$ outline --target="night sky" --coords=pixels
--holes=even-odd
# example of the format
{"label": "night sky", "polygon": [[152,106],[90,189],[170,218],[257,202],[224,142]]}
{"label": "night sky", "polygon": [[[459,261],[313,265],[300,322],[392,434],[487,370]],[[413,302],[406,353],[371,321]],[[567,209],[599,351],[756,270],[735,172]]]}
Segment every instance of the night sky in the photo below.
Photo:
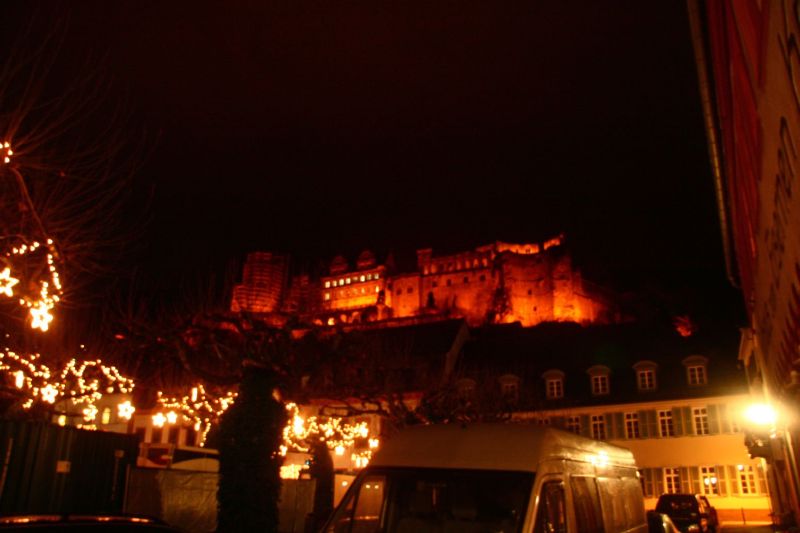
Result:
{"label": "night sky", "polygon": [[600,281],[637,274],[663,280],[675,275],[726,284],[685,4],[679,1],[553,2],[400,1],[324,2],[243,0],[24,2],[3,2],[2,33],[7,36],[28,25],[43,33],[57,20],[68,21],[54,76],[80,76],[87,57],[100,57],[97,68],[112,84],[106,98],[123,102],[130,117],[131,142],[144,138],[149,150],[136,175],[131,208],[150,219],[125,266],[153,284],[168,284],[205,272],[218,272],[252,250],[286,251],[311,265],[342,252],[352,258],[365,247],[413,261],[416,248],[455,252],[497,240],[536,241],[564,231],[580,267]]}

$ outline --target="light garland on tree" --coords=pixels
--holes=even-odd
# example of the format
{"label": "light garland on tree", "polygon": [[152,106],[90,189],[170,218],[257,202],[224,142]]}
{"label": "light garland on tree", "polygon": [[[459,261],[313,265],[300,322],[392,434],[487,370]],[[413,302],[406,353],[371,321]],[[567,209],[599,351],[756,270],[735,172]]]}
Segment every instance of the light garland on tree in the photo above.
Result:
{"label": "light garland on tree", "polygon": [[[0,353],[0,368],[25,397],[21,407],[28,410],[37,402],[53,405],[62,402],[69,402],[80,409],[81,422],[78,427],[91,430],[97,429],[98,404],[106,394],[131,394],[135,385],[133,380],[124,376],[114,367],[103,364],[101,360],[80,361],[71,359],[60,372],[55,372],[39,361],[39,354],[23,356],[9,350]],[[280,447],[280,455],[285,456],[290,451],[309,453],[313,441],[322,441],[336,456],[344,456],[350,449],[350,458],[357,469],[366,466],[380,443],[379,438],[371,437],[368,422],[349,423],[339,417],[303,416],[295,403],[288,403],[285,407],[289,416],[282,433],[283,443]],[[227,391],[220,394],[210,393],[201,383],[191,388],[189,394],[179,397],[168,397],[159,391],[158,402],[162,410],[150,414],[152,425],[158,427],[191,424],[200,436],[200,446],[204,445],[209,430],[236,400],[237,392]],[[136,410],[129,399],[117,404],[118,417],[130,421]],[[297,477],[301,469],[291,468],[282,470],[286,476]]]}
{"label": "light garland on tree", "polygon": [[[97,405],[105,394],[130,394],[135,386],[133,380],[124,376],[114,367],[103,364],[101,360],[79,362],[75,359],[70,360],[60,372],[55,372],[49,367],[39,361],[40,354],[23,356],[11,351],[0,352],[0,371],[5,371],[12,381],[14,386],[24,397],[22,404],[23,409],[29,409],[37,402],[53,405],[66,400],[76,407],[82,407],[81,413],[84,421],[90,424],[80,424],[87,429],[95,429],[93,424],[99,411]],[[129,400],[118,406],[119,413],[127,413],[129,419],[134,409]]]}
{"label": "light garland on tree", "polygon": [[[287,403],[286,408],[289,413],[289,419],[283,431],[283,443],[280,447],[280,452],[284,457],[290,451],[307,453],[311,450],[309,443],[315,439],[326,443],[327,447],[338,456],[343,456],[348,449],[353,450],[350,457],[357,469],[366,466],[380,443],[378,438],[370,437],[369,426],[367,422],[360,422],[351,424],[338,417],[325,417],[311,416],[304,418],[301,414],[298,406],[293,403]],[[366,446],[362,449],[355,449],[357,444]],[[294,470],[285,472],[294,476]]]}
{"label": "light garland on tree", "polygon": [[0,144],[0,157],[3,157],[3,161],[5,164],[9,164],[14,153],[8,141],[3,142],[5,143]]}
{"label": "light garland on tree", "polygon": [[207,435],[213,424],[217,422],[224,412],[234,403],[237,393],[230,391],[217,395],[208,392],[202,384],[198,384],[190,390],[189,394],[181,397],[165,397],[162,392],[158,392],[158,401],[162,408],[170,411],[164,413],[160,412],[153,415],[153,424],[162,427],[165,423],[174,424],[178,422],[177,412],[181,415],[183,421],[189,421],[200,435],[200,445],[204,446]]}
{"label": "light garland on tree", "polygon": [[19,284],[21,278],[13,276],[12,266],[20,257],[27,256],[36,252],[41,248],[46,251],[44,256],[49,274],[49,279],[38,280],[38,289],[29,294],[20,294],[18,301],[20,305],[28,309],[30,318],[30,327],[46,332],[54,317],[50,312],[60,300],[63,291],[59,274],[55,265],[56,249],[52,239],[47,239],[45,247],[40,242],[35,241],[30,244],[24,243],[14,247],[5,254],[7,262],[12,263],[0,271],[0,293],[10,298],[15,296],[14,287]]}

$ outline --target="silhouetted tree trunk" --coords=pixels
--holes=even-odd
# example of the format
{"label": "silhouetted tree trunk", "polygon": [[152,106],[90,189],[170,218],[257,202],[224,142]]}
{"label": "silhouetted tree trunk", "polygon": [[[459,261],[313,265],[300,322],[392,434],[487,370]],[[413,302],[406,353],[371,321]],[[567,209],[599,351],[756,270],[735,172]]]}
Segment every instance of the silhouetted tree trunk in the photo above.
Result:
{"label": "silhouetted tree trunk", "polygon": [[284,407],[272,396],[276,382],[274,373],[266,368],[245,363],[238,398],[232,407],[228,409],[221,419],[219,435],[220,478],[218,496],[218,533],[245,531],[275,532],[278,528],[278,502],[280,495],[280,480],[279,473],[282,460],[279,452],[286,416]]}

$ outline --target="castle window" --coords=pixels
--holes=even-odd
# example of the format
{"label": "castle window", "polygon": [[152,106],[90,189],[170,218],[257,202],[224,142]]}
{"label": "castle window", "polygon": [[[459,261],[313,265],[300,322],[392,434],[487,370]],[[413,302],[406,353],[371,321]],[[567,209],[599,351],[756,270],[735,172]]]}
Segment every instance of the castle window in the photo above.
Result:
{"label": "castle window", "polygon": [[330,281],[326,281],[324,286],[326,287],[324,288],[330,288]]}
{"label": "castle window", "polygon": [[409,294],[411,294],[413,291],[413,287],[408,287],[406,292]]}
{"label": "castle window", "polygon": [[438,283],[435,279],[433,282],[432,280],[432,287],[436,288],[437,286],[438,288]]}
{"label": "castle window", "polygon": [[469,278],[468,277],[464,277],[463,279],[463,283],[466,284],[470,283],[469,282]]}
{"label": "castle window", "polygon": [[478,268],[479,264],[479,263],[478,259],[474,259],[472,264],[473,268]]}
{"label": "castle window", "polygon": [[345,284],[344,279],[345,278],[341,278],[340,280],[339,278],[339,286],[343,286]]}
{"label": "castle window", "polygon": [[375,292],[378,293],[380,292],[380,288],[379,286],[375,286]]}
{"label": "castle window", "polygon": [[532,294],[532,289],[528,289],[527,292],[527,293],[530,297]]}
{"label": "castle window", "polygon": [[451,286],[451,281],[452,280],[448,279],[446,280],[446,284],[448,287]]}
{"label": "castle window", "polygon": [[401,293],[402,295],[402,288],[397,288],[396,290],[396,294],[400,295]]}
{"label": "castle window", "polygon": [[458,261],[456,265],[457,270],[461,270],[462,269],[462,265],[461,261]]}
{"label": "castle window", "polygon": [[481,274],[479,277],[479,281],[482,282],[486,281],[484,280],[486,279],[484,274]]}
{"label": "castle window", "polygon": [[703,356],[697,355],[685,358],[682,362],[686,368],[687,374],[687,381],[690,386],[701,386],[707,384],[707,367],[708,359]]}
{"label": "castle window", "polygon": [[368,280],[372,280],[372,273],[368,273],[366,276],[367,281]]}
{"label": "castle window", "polygon": [[328,292],[324,293],[324,300],[326,301],[330,300],[331,296],[332,295]]}
{"label": "castle window", "polygon": [[374,275],[374,279],[377,279],[375,280],[379,279],[379,273],[375,273]]}
{"label": "castle window", "polygon": [[430,270],[432,274],[435,274],[437,271],[437,266],[432,264]]}
{"label": "castle window", "polygon": [[352,281],[350,277],[347,277],[346,280],[346,284],[350,284],[351,282]]}
{"label": "castle window", "polygon": [[483,266],[486,267],[488,266],[488,260],[485,258],[483,258],[482,261]]}
{"label": "castle window", "polygon": [[364,282],[366,278],[364,275],[361,275],[359,279],[361,281],[359,282]]}

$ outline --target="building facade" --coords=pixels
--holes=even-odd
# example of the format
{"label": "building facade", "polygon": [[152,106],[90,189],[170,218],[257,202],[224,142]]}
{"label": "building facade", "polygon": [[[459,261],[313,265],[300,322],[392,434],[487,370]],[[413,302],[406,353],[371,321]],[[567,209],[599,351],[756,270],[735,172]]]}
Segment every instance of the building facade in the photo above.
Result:
{"label": "building facade", "polygon": [[800,520],[800,474],[798,464],[800,431],[796,414],[800,411],[800,196],[798,192],[800,164],[800,86],[798,82],[800,25],[796,3],[786,0],[759,2],[689,1],[689,7],[712,170],[716,188],[728,274],[733,284],[741,289],[751,322],[743,334],[740,356],[746,367],[754,402],[764,403],[779,414],[775,420],[751,431],[751,452],[766,459],[773,489],[775,520],[782,525],[797,525]]}
{"label": "building facade", "polygon": [[763,460],[750,457],[747,449],[744,412],[751,401],[743,372],[736,365],[736,332],[707,331],[684,337],[674,329],[633,324],[582,326],[567,323],[541,325],[536,327],[494,326],[474,333],[454,374],[453,389],[465,414],[496,413],[512,421],[555,426],[591,438],[609,441],[632,450],[639,466],[648,510],[653,508],[660,494],[684,492],[706,494],[723,521],[767,521],[770,517],[769,487]]}

